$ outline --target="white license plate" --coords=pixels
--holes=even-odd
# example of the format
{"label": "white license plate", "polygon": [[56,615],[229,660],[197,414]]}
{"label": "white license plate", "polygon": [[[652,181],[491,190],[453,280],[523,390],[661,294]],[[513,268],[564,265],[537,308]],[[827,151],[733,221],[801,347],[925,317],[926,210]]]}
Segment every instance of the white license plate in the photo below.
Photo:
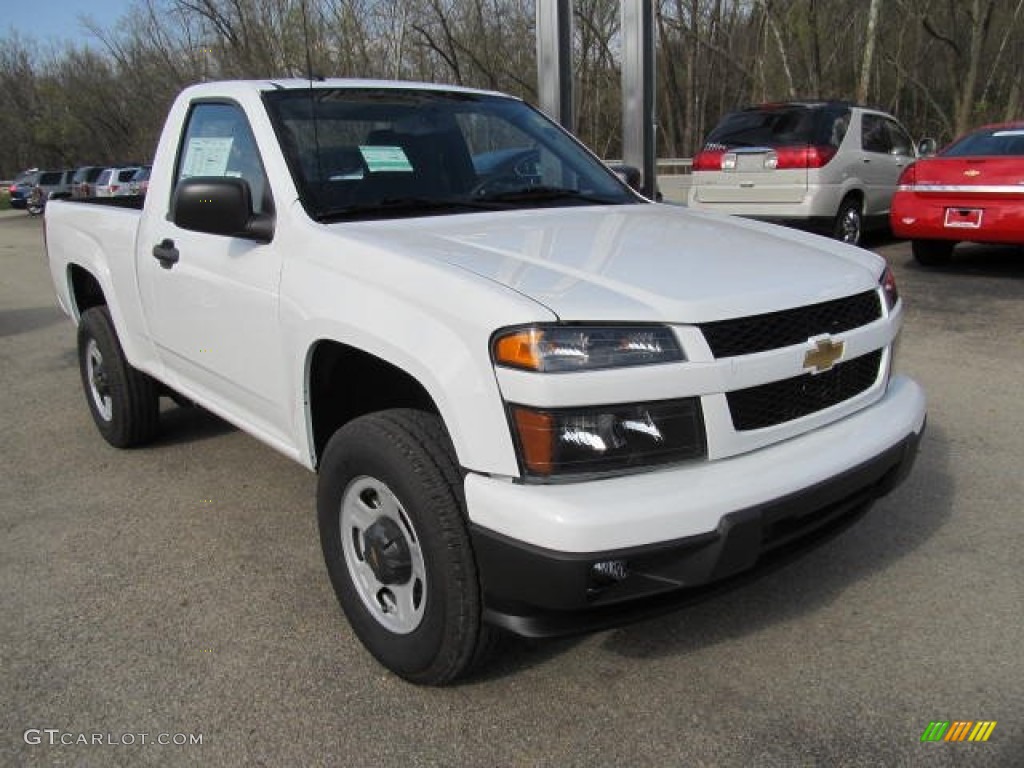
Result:
{"label": "white license plate", "polygon": [[971,208],[946,208],[945,213],[945,227],[950,228],[957,228],[976,229],[980,228],[982,221],[983,209]]}

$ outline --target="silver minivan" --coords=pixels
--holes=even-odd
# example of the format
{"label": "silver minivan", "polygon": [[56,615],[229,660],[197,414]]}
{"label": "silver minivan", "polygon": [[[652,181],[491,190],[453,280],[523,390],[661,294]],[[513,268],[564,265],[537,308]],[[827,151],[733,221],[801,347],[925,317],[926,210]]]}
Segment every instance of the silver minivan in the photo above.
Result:
{"label": "silver minivan", "polygon": [[917,157],[910,135],[895,118],[883,112],[845,102],[817,101],[758,105],[726,115],[709,135],[701,152],[694,158],[692,183],[688,199],[689,207],[805,226],[829,234],[845,242],[859,244],[864,228],[887,225],[890,205],[901,171]]}

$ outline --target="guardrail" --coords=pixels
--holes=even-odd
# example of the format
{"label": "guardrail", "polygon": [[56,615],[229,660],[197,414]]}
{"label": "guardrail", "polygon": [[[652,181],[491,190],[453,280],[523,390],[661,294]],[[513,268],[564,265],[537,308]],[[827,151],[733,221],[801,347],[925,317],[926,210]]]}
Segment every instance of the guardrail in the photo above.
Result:
{"label": "guardrail", "polygon": [[[692,172],[693,158],[660,158],[656,160],[656,169],[659,176],[668,175],[690,175]],[[610,159],[603,161],[607,164],[612,165],[622,164],[622,160],[618,159]]]}
{"label": "guardrail", "polygon": [[[680,204],[686,204],[690,187],[693,162],[692,158],[661,158],[656,160],[657,185],[665,201]],[[622,160],[604,160],[609,165],[621,164]]]}
{"label": "guardrail", "polygon": [[656,160],[656,168],[659,175],[688,175],[692,174],[693,158],[667,158]]}

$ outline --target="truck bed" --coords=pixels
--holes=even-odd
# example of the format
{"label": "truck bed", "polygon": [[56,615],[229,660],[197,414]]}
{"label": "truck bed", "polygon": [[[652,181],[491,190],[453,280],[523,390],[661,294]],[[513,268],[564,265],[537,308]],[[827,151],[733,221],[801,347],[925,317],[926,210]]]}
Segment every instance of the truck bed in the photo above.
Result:
{"label": "truck bed", "polygon": [[92,204],[112,207],[142,210],[145,199],[145,195],[133,195],[129,196],[105,197],[88,196],[90,197],[66,197],[58,198],[65,202]]}

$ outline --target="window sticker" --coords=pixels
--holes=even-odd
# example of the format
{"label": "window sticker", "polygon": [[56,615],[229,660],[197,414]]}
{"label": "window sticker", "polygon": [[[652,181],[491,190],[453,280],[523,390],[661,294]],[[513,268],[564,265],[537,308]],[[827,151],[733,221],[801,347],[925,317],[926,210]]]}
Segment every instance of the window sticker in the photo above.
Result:
{"label": "window sticker", "polygon": [[188,143],[182,170],[181,177],[186,178],[194,176],[224,176],[227,167],[233,141],[231,137],[225,138],[191,138]]}
{"label": "window sticker", "polygon": [[374,146],[360,145],[359,150],[370,172],[412,172],[413,168],[402,148],[397,146]]}

